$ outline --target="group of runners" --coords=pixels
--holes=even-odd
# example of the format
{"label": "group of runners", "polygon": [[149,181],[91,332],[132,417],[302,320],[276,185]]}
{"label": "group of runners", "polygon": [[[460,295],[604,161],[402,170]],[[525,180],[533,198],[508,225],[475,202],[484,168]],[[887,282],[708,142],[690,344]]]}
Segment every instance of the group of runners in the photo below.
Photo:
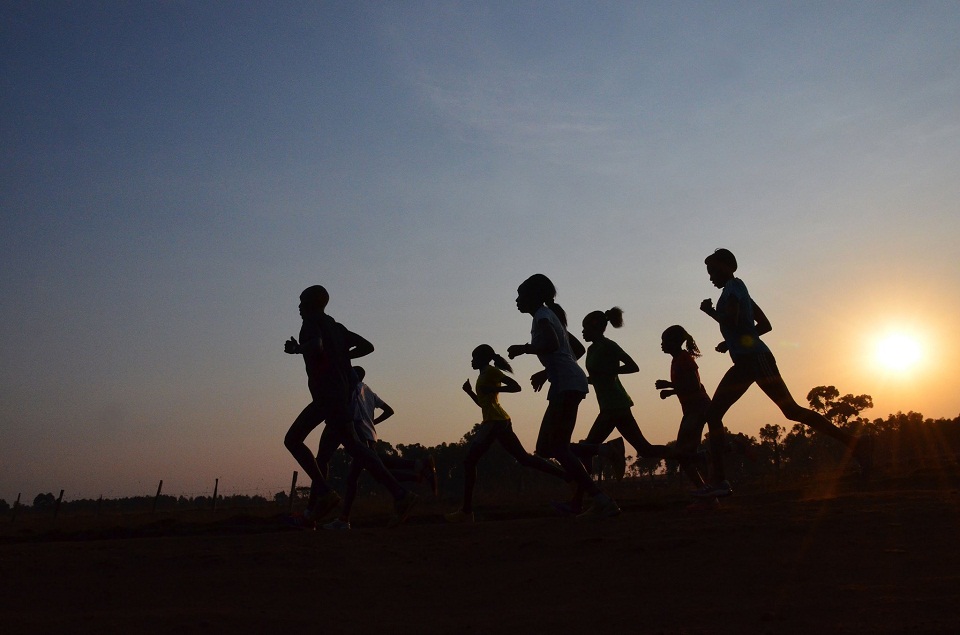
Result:
{"label": "group of runners", "polygon": [[[760,337],[772,329],[769,319],[751,297],[744,282],[735,276],[738,261],[728,249],[717,249],[704,260],[711,283],[722,291],[715,306],[710,298],[702,302],[699,309],[718,323],[723,340],[715,350],[730,355],[732,363],[711,398],[701,382],[696,358],[701,354],[695,341],[681,325],[672,325],[661,334],[661,349],[672,357],[669,380],[656,380],[661,399],[677,396],[683,414],[674,447],[650,444],[645,438],[631,411],[633,403],[618,376],[640,371],[638,365],[618,344],[606,336],[607,326],[622,327],[624,314],[620,308],[591,312],[581,321],[584,344],[568,330],[566,313],[556,301],[557,291],[552,281],[541,273],[529,277],[517,288],[516,309],[532,317],[530,341],[507,347],[508,358],[535,354],[544,368],[530,378],[536,392],[549,383],[547,403],[533,454],[527,452],[513,430],[510,418],[499,402],[499,393],[520,392],[521,386],[506,373],[512,372],[510,362],[485,343],[473,349],[471,365],[479,373],[473,388],[468,380],[462,388],[481,410],[482,420],[467,452],[462,506],[444,517],[450,522],[473,522],[473,494],[479,460],[496,441],[519,463],[569,482],[574,492],[570,500],[553,503],[559,513],[585,519],[605,519],[621,513],[617,503],[601,489],[589,471],[594,455],[607,459],[622,477],[625,464],[623,439],[630,443],[639,456],[677,460],[693,487],[694,508],[712,509],[733,492],[724,472],[724,414],[755,382],[788,419],[806,425],[843,443],[865,471],[870,465],[869,439],[843,431],[819,413],[798,405],[783,381],[772,353]],[[342,502],[327,481],[327,464],[341,445],[352,459],[340,517],[322,526],[327,529],[350,529],[349,517],[359,475],[365,468],[395,498],[390,527],[404,522],[420,498],[400,482],[426,482],[436,494],[438,477],[433,459],[409,460],[376,453],[376,424],[392,415],[394,411],[363,383],[363,369],[352,365],[352,360],[373,352],[373,344],[342,326],[325,312],[330,297],[322,286],[312,286],[300,295],[300,311],[303,322],[299,336],[286,341],[285,352],[303,355],[312,400],[286,433],[285,445],[312,480],[308,507],[297,522],[312,528]],[[584,441],[572,443],[579,406],[592,384],[600,411]],[[304,443],[309,432],[326,422],[316,456]],[[705,425],[709,431],[709,466],[702,464],[697,453]],[[615,429],[622,437],[607,442]],[[585,355],[586,373],[577,363]]]}

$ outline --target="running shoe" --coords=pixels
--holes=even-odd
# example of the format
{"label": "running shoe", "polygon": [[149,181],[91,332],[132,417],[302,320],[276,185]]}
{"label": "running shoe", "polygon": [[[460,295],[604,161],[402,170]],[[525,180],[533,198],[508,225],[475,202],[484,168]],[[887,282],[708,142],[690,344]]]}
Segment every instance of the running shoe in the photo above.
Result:
{"label": "running shoe", "polygon": [[593,504],[585,511],[577,516],[577,520],[600,520],[613,517],[620,515],[621,511],[616,502],[606,496],[603,500],[594,500]]}
{"label": "running shoe", "polygon": [[296,513],[286,516],[282,520],[283,524],[291,528],[311,531],[315,529],[316,525],[315,521],[300,513]]}
{"label": "running shoe", "polygon": [[615,479],[619,481],[624,478],[626,466],[624,439],[621,436],[616,439],[602,444],[601,449],[601,455],[609,461],[611,465]]}
{"label": "running shoe", "polygon": [[454,523],[474,523],[474,516],[473,512],[466,512],[461,509],[451,513],[445,514],[444,517],[447,522]]}
{"label": "running shoe", "polygon": [[404,497],[396,501],[394,507],[394,514],[388,522],[388,528],[396,527],[406,521],[412,510],[420,501],[420,497],[412,491],[408,491]]}
{"label": "running shoe", "polygon": [[733,491],[729,481],[725,480],[717,484],[707,484],[693,492],[692,495],[697,498],[713,498],[726,497],[732,495]]}
{"label": "running shoe", "polygon": [[344,521],[340,519],[336,519],[324,525],[321,527],[325,530],[343,531],[351,529],[351,525],[348,521]]}
{"label": "running shoe", "polygon": [[335,490],[330,490],[326,495],[320,496],[312,509],[307,511],[309,518],[315,521],[321,520],[337,507],[342,500]]}

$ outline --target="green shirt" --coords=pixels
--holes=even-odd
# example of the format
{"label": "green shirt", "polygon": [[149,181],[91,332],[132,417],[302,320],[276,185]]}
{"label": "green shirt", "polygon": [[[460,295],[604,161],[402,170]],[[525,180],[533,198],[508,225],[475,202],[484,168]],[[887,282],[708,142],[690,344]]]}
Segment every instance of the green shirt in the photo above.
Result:
{"label": "green shirt", "polygon": [[618,371],[621,365],[620,360],[626,355],[622,348],[615,342],[606,338],[601,338],[591,344],[586,353],[586,368],[596,394],[600,410],[619,409],[630,408],[633,404],[632,400],[620,382]]}

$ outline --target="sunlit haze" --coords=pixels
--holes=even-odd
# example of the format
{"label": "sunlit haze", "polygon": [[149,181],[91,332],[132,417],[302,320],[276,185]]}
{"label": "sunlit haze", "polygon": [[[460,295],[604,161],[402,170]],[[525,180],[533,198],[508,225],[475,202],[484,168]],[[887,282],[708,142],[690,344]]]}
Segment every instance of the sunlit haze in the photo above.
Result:
{"label": "sunlit haze", "polygon": [[889,370],[899,372],[907,372],[915,370],[916,366],[922,362],[923,352],[920,343],[915,337],[908,334],[894,332],[883,336],[877,344],[876,359],[881,366]]}
{"label": "sunlit haze", "polygon": [[[955,254],[960,228],[960,3],[673,3],[380,3],[6,2],[0,6],[3,71],[0,131],[0,499],[64,490],[66,499],[152,494],[161,478],[169,495],[209,495],[218,477],[220,492],[271,495],[288,487],[296,465],[281,440],[309,397],[301,358],[283,354],[283,342],[299,331],[298,294],[311,284],[330,290],[329,313],[377,346],[362,362],[370,385],[397,412],[379,431],[392,444],[456,442],[476,423],[480,411],[461,390],[475,345],[487,342],[499,352],[529,339],[530,321],[514,304],[518,284],[535,271],[552,277],[575,334],[585,313],[621,305],[626,325],[606,332],[638,362],[641,372],[623,378],[642,430],[656,444],[675,439],[681,411],[675,400],[660,401],[653,382],[668,377],[670,359],[659,350],[662,329],[681,323],[699,342],[701,378],[711,393],[731,361],[713,350],[721,335],[699,304],[717,296],[702,259],[719,246],[736,253],[741,277],[774,326],[765,339],[797,401],[819,384],[874,397],[870,418],[913,409],[935,419],[960,415],[956,361],[960,356],[960,273]],[[501,397],[521,440],[531,450],[546,401],[527,381],[539,365],[528,355],[513,364],[523,392]],[[754,436],[766,423],[787,423],[756,387],[727,414],[727,427]],[[589,395],[573,438],[584,436],[598,409]]]}

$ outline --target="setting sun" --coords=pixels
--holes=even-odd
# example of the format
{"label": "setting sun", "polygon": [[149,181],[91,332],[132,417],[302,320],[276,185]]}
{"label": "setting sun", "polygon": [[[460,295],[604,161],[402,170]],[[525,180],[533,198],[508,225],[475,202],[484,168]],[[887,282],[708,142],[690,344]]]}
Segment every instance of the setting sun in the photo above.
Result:
{"label": "setting sun", "polygon": [[875,354],[876,361],[884,368],[891,371],[905,372],[914,368],[921,359],[923,354],[922,347],[917,338],[904,333],[889,333],[881,338],[876,345]]}

